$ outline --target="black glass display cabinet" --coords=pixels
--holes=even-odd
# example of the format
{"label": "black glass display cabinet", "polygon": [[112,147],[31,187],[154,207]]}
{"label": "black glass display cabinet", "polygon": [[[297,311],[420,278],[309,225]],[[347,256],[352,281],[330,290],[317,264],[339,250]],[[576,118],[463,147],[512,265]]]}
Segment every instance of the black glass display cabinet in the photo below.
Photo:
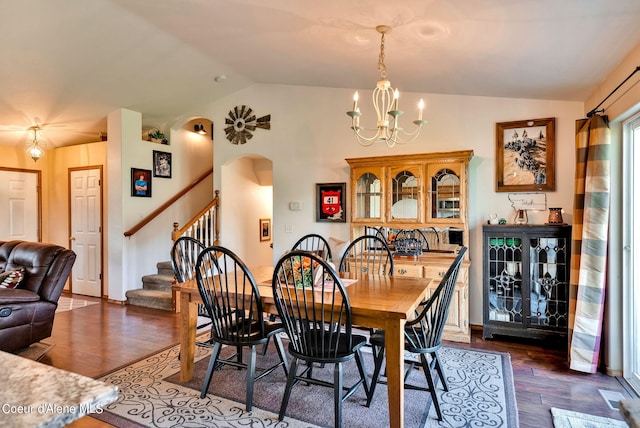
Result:
{"label": "black glass display cabinet", "polygon": [[498,335],[516,336],[528,338],[566,338],[568,327],[571,225],[484,225],[483,230],[483,335],[485,339]]}

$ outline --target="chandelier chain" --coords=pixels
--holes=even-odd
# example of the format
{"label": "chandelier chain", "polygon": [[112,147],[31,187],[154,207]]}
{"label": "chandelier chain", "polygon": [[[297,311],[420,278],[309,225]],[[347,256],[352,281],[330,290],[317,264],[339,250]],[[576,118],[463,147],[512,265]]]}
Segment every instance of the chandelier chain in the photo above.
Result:
{"label": "chandelier chain", "polygon": [[381,36],[380,52],[379,54],[378,69],[380,73],[382,79],[386,79],[387,75],[386,66],[384,62],[385,58],[384,50],[385,40],[385,33],[383,32],[382,31]]}

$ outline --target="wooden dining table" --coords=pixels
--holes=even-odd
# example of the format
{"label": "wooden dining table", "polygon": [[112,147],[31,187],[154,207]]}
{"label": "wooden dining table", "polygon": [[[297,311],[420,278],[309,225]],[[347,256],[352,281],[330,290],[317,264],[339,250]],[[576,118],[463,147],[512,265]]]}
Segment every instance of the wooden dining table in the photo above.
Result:
{"label": "wooden dining table", "polygon": [[[404,426],[404,327],[407,319],[411,317],[418,305],[426,296],[428,288],[433,279],[427,278],[365,276],[347,286],[347,291],[352,309],[352,323],[357,325],[385,330],[386,362],[389,415],[389,427],[399,428]],[[202,302],[195,280],[182,283],[176,283],[173,287],[176,311],[181,312],[180,380],[185,383],[193,378],[197,317],[197,304]],[[264,312],[277,314],[271,286],[273,271],[273,266],[249,267],[259,287]]]}

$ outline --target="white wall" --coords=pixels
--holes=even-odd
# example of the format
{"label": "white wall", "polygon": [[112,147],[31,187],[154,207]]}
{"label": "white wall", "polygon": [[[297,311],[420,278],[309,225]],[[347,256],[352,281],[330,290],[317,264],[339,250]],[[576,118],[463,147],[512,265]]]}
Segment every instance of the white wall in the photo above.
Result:
{"label": "white wall", "polygon": [[222,166],[220,184],[222,205],[227,215],[221,219],[222,230],[221,237],[221,245],[228,247],[233,251],[249,266],[263,266],[272,264],[273,252],[270,247],[271,241],[260,241],[259,219],[264,218],[271,218],[273,213],[273,189],[270,183],[262,184],[256,173],[256,168],[265,165],[264,158],[243,157],[232,161]]}
{"label": "white wall", "polygon": [[[224,126],[215,126],[214,168],[216,188],[220,188],[220,166],[238,157],[257,154],[273,160],[273,222],[274,258],[292,246],[297,238],[306,233],[315,232],[327,237],[349,238],[349,223],[315,223],[315,184],[322,182],[349,182],[349,169],[344,159],[350,157],[461,150],[472,149],[476,153],[470,164],[470,192],[469,205],[471,270],[470,275],[470,312],[472,324],[482,325],[482,275],[481,226],[492,212],[511,219],[513,211],[505,193],[495,193],[495,122],[501,122],[550,117],[556,117],[556,191],[546,193],[548,206],[565,208],[564,221],[572,222],[575,120],[583,117],[583,103],[558,101],[456,96],[433,94],[402,94],[401,107],[408,123],[413,117],[411,107],[423,96],[427,104],[423,118],[429,121],[416,142],[391,149],[380,145],[364,148],[357,144],[350,128],[350,119],[345,113],[351,106],[353,90],[275,85],[255,85],[213,103],[202,110],[217,124],[223,124],[229,110],[238,104],[252,107],[257,117],[271,114],[271,130],[256,129],[252,138],[245,145],[233,145],[225,139]],[[224,205],[225,194],[221,192],[222,241],[231,246],[238,232],[227,228],[225,221],[234,214]],[[365,102],[361,101],[361,126],[372,127],[373,118]],[[529,223],[545,223],[547,212],[529,214]],[[289,201],[301,201],[302,211],[289,211]],[[370,93],[360,90],[362,100],[370,100]],[[285,232],[285,226],[290,226],[292,233]]]}
{"label": "white wall", "polygon": [[[109,298],[113,300],[126,300],[125,291],[142,287],[141,278],[145,275],[157,273],[156,263],[169,260],[173,222],[177,222],[181,225],[210,202],[213,196],[213,180],[211,176],[200,184],[189,196],[181,199],[142,229],[127,239],[123,234],[204,173],[211,169],[213,148],[210,136],[201,136],[185,129],[171,130],[170,145],[163,145],[142,140],[141,117],[140,113],[121,108],[108,116],[109,148],[109,238],[108,243]],[[153,150],[172,152],[172,179],[152,177],[152,197],[132,197],[130,188],[131,168],[153,169]]]}

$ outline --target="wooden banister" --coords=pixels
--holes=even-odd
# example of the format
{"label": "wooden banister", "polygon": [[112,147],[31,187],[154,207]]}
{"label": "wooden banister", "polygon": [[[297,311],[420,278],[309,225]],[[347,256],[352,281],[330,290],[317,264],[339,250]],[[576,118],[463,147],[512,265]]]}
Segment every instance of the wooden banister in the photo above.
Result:
{"label": "wooden banister", "polygon": [[219,209],[220,201],[219,190],[215,190],[215,196],[213,200],[181,228],[179,228],[179,224],[177,222],[173,222],[172,241],[176,240],[181,236],[189,229],[193,227],[200,219],[208,213],[212,215],[213,221],[213,242],[207,242],[206,245],[219,245],[219,236],[220,232],[219,227]]}
{"label": "wooden banister", "polygon": [[206,172],[195,180],[190,184],[171,198],[166,202],[151,213],[130,229],[124,232],[124,237],[130,237],[154,219],[160,214],[192,189],[206,178],[213,173],[213,168],[212,168]]}

